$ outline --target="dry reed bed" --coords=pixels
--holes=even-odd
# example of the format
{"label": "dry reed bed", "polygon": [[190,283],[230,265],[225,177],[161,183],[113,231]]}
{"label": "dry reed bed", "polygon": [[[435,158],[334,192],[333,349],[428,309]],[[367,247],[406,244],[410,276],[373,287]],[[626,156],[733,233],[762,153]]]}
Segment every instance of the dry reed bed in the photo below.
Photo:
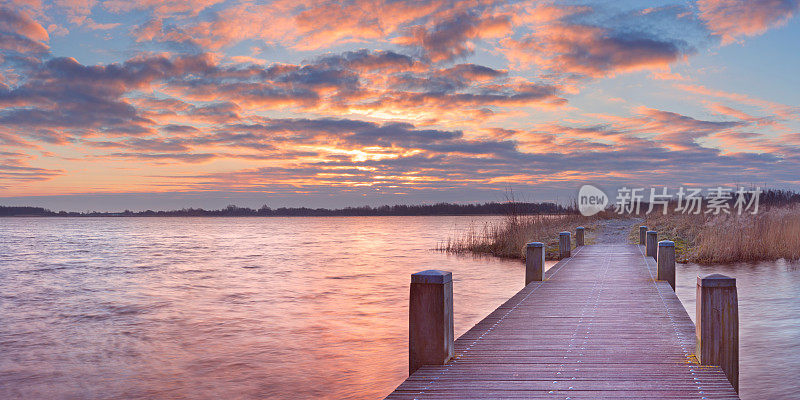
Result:
{"label": "dry reed bed", "polygon": [[[566,231],[574,232],[575,227],[583,225],[589,231],[595,228],[598,217],[588,217],[572,214],[565,215],[535,215],[529,216],[511,215],[502,221],[494,223],[488,223],[480,228],[473,226],[463,234],[457,237],[451,237],[438,245],[438,250],[455,253],[473,253],[491,255],[499,257],[525,259],[525,245],[529,242],[538,241],[546,244],[546,259],[556,259],[558,248],[558,242],[559,232]],[[573,247],[575,243],[574,236],[572,242]]]}
{"label": "dry reed bed", "polygon": [[676,241],[676,250],[679,261],[688,261],[700,263],[724,263],[733,262],[775,260],[783,258],[791,260],[800,259],[800,207],[771,207],[756,214],[734,215],[722,214],[718,215],[652,214],[647,216],[644,225],[659,232],[659,240],[668,239]]}

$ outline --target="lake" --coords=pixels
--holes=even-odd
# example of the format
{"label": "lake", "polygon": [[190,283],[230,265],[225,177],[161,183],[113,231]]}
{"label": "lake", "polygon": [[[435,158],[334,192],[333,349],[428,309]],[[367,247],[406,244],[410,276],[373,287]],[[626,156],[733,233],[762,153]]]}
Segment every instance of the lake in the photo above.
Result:
{"label": "lake", "polygon": [[780,260],[776,262],[742,263],[731,265],[715,265],[677,264],[676,269],[676,293],[695,322],[696,276],[719,273],[736,278],[740,323],[740,396],[744,399],[800,399],[800,263]]}
{"label": "lake", "polygon": [[[0,398],[291,398],[370,399],[385,396],[407,377],[408,275],[428,268],[453,271],[456,333],[457,337],[523,287],[524,265],[518,261],[446,255],[432,250],[438,242],[473,225],[494,221],[500,217],[324,217],[316,218],[0,218]],[[743,398],[797,398],[799,392],[800,328],[797,324],[800,272],[793,264],[778,262],[747,266],[709,267],[678,265],[678,295],[694,315],[694,277],[697,273],[722,272],[738,278],[741,315],[741,382]]]}
{"label": "lake", "polygon": [[437,242],[474,224],[482,224],[498,217],[325,217],[309,218],[0,218],[0,310],[0,398],[201,398],[375,398],[385,396],[407,377],[408,288],[411,274],[426,269],[442,269],[454,272],[455,332],[460,335],[524,286],[524,267],[519,261],[450,256],[432,250]]}

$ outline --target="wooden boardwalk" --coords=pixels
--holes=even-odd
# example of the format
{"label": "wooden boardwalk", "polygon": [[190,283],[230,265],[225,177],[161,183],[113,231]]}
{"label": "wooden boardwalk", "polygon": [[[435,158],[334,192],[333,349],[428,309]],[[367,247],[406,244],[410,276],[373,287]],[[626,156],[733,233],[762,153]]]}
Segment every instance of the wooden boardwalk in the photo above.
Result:
{"label": "wooden boardwalk", "polygon": [[666,398],[699,399],[739,398],[720,368],[699,365],[695,356],[695,327],[683,306],[667,282],[655,281],[656,265],[654,259],[644,256],[644,247],[633,245],[605,245],[583,246],[547,271],[545,281],[531,283],[455,341],[455,358],[444,366],[422,366],[386,398],[391,399],[476,399],[533,398],[562,399],[597,398]]}

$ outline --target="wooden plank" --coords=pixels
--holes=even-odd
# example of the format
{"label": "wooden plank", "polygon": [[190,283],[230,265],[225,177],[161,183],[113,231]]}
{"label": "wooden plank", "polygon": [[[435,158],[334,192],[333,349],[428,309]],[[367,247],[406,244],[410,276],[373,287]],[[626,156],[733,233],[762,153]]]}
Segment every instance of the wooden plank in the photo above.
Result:
{"label": "wooden plank", "polygon": [[654,281],[657,271],[656,259],[645,257],[642,245],[591,245],[577,248],[571,258],[563,259],[545,273],[545,280],[532,282],[454,342],[454,359],[442,366],[422,366],[386,398],[396,399],[639,398],[733,399],[739,398],[720,367],[700,366],[695,355],[695,326],[667,281]]}

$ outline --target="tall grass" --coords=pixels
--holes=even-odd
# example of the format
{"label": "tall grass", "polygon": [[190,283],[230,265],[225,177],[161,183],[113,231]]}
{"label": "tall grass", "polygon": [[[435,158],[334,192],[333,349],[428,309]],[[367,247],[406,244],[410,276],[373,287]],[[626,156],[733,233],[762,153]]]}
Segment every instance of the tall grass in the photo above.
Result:
{"label": "tall grass", "polygon": [[777,207],[769,207],[762,210],[757,214],[732,215],[724,214],[717,215],[651,214],[646,217],[645,225],[659,232],[659,237],[676,240],[676,250],[679,260],[701,263],[717,263],[787,259],[800,259],[800,208],[796,205]]}
{"label": "tall grass", "polygon": [[471,253],[491,255],[499,257],[525,259],[525,246],[528,242],[537,241],[545,244],[546,254],[546,259],[555,259],[558,249],[558,232],[567,231],[574,232],[575,227],[582,225],[589,231],[595,229],[597,217],[587,217],[577,214],[549,215],[512,215],[507,215],[504,220],[493,223],[488,223],[479,228],[474,226],[470,227],[466,232],[456,237],[451,237],[437,246],[437,250],[455,253]]}

